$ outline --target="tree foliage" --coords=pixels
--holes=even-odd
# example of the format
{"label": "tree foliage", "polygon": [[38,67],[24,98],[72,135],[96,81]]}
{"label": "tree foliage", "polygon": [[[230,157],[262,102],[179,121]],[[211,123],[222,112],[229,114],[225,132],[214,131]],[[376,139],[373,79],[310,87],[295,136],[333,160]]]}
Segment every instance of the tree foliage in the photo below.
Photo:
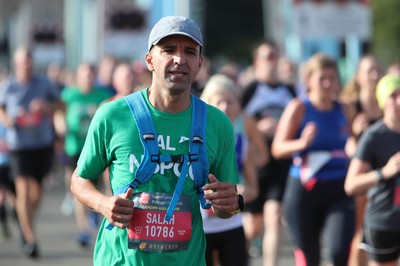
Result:
{"label": "tree foliage", "polygon": [[396,61],[400,60],[400,0],[373,0],[371,3],[373,18],[373,33],[372,48],[373,54],[377,56],[382,62],[386,66]]}

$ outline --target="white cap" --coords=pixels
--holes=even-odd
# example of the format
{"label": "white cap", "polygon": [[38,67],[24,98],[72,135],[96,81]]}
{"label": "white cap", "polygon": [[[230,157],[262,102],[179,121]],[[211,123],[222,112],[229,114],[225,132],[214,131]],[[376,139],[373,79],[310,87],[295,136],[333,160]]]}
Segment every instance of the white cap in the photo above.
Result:
{"label": "white cap", "polygon": [[201,32],[199,27],[196,22],[189,18],[184,17],[180,16],[168,16],[160,19],[155,25],[151,31],[149,36],[148,45],[148,51],[162,39],[168,36],[173,35],[182,35],[186,36],[190,38],[197,43],[203,48],[203,40]]}

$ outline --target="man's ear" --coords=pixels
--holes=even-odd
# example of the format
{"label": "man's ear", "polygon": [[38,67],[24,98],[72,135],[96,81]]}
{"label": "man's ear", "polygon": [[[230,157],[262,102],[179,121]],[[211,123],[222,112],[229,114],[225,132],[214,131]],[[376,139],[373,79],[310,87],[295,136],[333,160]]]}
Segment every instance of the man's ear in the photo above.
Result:
{"label": "man's ear", "polygon": [[199,69],[201,69],[204,59],[204,58],[201,54],[200,56],[199,60],[200,58],[199,63]]}
{"label": "man's ear", "polygon": [[202,65],[203,65],[204,57],[201,55],[200,54],[198,67],[197,71],[196,76],[200,73]]}
{"label": "man's ear", "polygon": [[145,59],[146,65],[148,69],[148,70],[152,72],[154,70],[154,66],[152,62],[153,58],[150,52],[146,53]]}

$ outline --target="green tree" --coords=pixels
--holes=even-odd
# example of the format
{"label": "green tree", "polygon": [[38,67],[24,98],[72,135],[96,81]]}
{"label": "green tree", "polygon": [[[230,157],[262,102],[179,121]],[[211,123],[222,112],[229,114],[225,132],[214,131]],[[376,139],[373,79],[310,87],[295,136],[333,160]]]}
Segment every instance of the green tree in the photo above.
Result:
{"label": "green tree", "polygon": [[397,60],[400,60],[400,15],[399,17],[400,9],[400,0],[373,0],[371,3],[373,19],[373,33],[372,48],[373,54],[377,56],[382,62],[385,67]]}

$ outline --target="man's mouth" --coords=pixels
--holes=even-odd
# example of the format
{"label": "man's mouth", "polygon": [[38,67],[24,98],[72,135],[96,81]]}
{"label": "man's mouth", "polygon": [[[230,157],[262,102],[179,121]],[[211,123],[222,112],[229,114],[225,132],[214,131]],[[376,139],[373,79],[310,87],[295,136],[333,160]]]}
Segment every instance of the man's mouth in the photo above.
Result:
{"label": "man's mouth", "polygon": [[185,71],[177,70],[173,70],[175,71],[170,71],[171,74],[175,76],[183,76],[187,74]]}

